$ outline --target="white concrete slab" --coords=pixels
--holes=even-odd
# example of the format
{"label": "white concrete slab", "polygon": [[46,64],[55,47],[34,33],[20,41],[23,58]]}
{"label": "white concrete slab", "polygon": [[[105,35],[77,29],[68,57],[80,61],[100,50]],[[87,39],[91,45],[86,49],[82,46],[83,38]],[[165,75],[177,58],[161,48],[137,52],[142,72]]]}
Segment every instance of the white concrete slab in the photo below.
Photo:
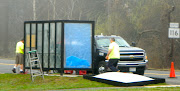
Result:
{"label": "white concrete slab", "polygon": [[92,77],[103,79],[106,80],[117,81],[115,82],[129,83],[139,82],[146,81],[150,81],[154,80],[154,79],[140,75],[129,73],[115,72],[106,72],[108,73],[103,73]]}

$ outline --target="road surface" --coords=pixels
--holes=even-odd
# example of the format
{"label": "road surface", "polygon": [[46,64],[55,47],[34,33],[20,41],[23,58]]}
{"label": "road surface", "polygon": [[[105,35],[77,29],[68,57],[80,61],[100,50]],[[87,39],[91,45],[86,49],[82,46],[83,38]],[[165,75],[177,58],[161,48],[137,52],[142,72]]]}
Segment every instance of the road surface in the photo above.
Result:
{"label": "road surface", "polygon": [[[169,71],[165,71],[151,70],[146,70],[145,72],[145,76],[151,77],[155,77],[164,78],[166,79],[166,83],[172,85],[180,85],[180,71],[175,71],[176,77],[178,78],[169,78],[169,74],[170,72]],[[14,65],[15,61],[13,60],[8,60],[0,59],[0,73],[12,73],[12,71],[11,71]]]}

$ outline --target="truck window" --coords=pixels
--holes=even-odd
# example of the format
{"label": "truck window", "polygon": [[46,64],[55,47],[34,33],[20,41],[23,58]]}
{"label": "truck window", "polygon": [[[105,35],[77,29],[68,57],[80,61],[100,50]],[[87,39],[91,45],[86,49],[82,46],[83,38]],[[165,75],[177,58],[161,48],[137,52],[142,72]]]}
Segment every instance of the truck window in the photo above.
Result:
{"label": "truck window", "polygon": [[[100,47],[109,47],[110,42],[110,38],[98,38],[97,41],[97,45]],[[122,38],[115,38],[115,42],[120,46],[118,47],[129,47],[130,45]]]}

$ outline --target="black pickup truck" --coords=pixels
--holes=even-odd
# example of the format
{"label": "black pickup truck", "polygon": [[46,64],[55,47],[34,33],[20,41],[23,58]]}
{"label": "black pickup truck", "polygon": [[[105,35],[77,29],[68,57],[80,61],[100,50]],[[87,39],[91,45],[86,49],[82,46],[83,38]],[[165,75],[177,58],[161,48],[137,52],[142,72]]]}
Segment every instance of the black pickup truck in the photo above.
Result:
{"label": "black pickup truck", "polygon": [[122,72],[131,72],[135,74],[144,75],[144,72],[146,67],[147,61],[148,63],[147,57],[145,52],[146,51],[142,49],[137,47],[130,46],[122,37],[113,35],[111,36],[96,35],[95,38],[94,50],[95,54],[94,63],[94,72],[97,74],[103,73],[108,71],[112,71],[107,67],[108,60],[105,59],[106,54],[107,56],[108,49],[110,42],[110,38],[115,38],[115,42],[119,45],[120,49],[120,59],[117,65],[118,69]]}

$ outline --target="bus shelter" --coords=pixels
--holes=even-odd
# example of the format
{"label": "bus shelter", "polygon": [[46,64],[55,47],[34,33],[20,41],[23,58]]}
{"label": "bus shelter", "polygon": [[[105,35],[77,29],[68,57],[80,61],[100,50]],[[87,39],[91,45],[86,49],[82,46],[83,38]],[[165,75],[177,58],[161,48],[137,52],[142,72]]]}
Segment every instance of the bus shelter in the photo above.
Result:
{"label": "bus shelter", "polygon": [[[63,74],[64,70],[92,70],[93,72],[93,57],[94,29],[94,21],[89,21],[69,20],[54,20],[52,21],[25,21],[24,24],[24,41],[25,39],[24,46],[24,69],[29,69],[28,52],[28,51],[37,50],[37,51],[39,55],[43,71],[47,70],[57,70]],[[38,70],[38,67],[34,67],[35,69],[37,68]]]}

